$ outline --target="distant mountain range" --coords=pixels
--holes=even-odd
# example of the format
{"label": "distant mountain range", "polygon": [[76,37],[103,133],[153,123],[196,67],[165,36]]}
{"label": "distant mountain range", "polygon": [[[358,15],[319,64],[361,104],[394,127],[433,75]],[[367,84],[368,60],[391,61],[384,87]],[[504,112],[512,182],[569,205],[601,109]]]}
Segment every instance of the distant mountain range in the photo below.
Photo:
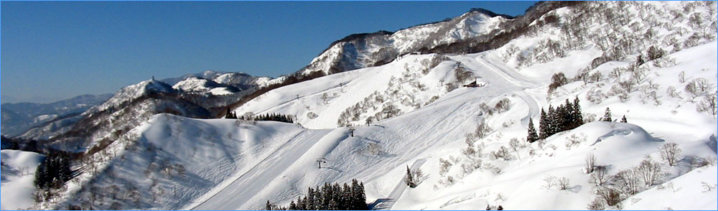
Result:
{"label": "distant mountain range", "polygon": [[0,106],[2,111],[2,134],[6,136],[14,136],[19,135],[31,128],[53,121],[66,118],[80,114],[91,107],[102,103],[111,97],[113,94],[104,94],[100,95],[83,95],[51,103],[4,103]]}

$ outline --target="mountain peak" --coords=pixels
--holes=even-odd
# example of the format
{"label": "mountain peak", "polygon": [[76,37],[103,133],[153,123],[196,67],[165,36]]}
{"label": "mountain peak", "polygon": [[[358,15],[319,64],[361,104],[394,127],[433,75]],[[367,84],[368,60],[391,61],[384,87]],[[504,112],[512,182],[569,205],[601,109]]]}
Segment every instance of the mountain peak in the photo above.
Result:
{"label": "mountain peak", "polygon": [[469,10],[469,13],[479,13],[484,14],[490,17],[494,17],[498,16],[503,17],[508,19],[512,19],[515,17],[508,15],[504,14],[500,14],[494,13],[494,12],[487,9],[481,8],[473,8]]}

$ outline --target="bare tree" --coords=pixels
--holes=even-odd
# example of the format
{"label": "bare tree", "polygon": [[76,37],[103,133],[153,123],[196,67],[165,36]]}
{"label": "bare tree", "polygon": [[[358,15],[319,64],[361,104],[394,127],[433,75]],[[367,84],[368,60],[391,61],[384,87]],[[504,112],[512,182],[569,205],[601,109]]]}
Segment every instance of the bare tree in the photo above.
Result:
{"label": "bare tree", "polygon": [[328,95],[326,92],[322,94],[321,98],[324,104],[327,104],[328,102]]}
{"label": "bare tree", "polygon": [[555,176],[548,176],[543,179],[543,180],[545,183],[545,188],[547,189],[551,189],[555,182],[556,178]]}
{"label": "bare tree", "polygon": [[449,170],[453,164],[448,160],[445,160],[442,158],[439,159],[440,165],[440,170],[439,174],[442,176],[444,176]]}
{"label": "bare tree", "polygon": [[686,79],[685,76],[685,74],[686,76],[685,71],[681,71],[681,73],[679,73],[679,78],[678,78],[680,83],[684,83]]}
{"label": "bare tree", "polygon": [[643,180],[646,186],[650,186],[654,184],[659,178],[661,173],[661,168],[659,163],[652,162],[653,161],[649,159],[643,160],[640,164],[636,169],[636,170]]}
{"label": "bare tree", "polygon": [[676,143],[667,143],[660,147],[661,158],[665,161],[671,166],[675,166],[677,162],[679,156],[681,152],[681,150]]}
{"label": "bare tree", "polygon": [[591,177],[593,181],[597,186],[601,186],[607,181],[607,177],[606,175],[607,171],[606,167],[602,166],[596,166],[592,174],[591,173]]}
{"label": "bare tree", "polygon": [[562,178],[558,179],[558,183],[560,190],[567,190],[569,187],[569,179],[565,177],[560,177]]}
{"label": "bare tree", "polygon": [[617,182],[618,187],[622,189],[626,194],[632,195],[638,192],[641,184],[637,172],[632,169],[629,169],[618,172],[614,177],[614,178]]}
{"label": "bare tree", "polygon": [[520,155],[518,151],[518,149],[520,146],[520,144],[517,138],[512,138],[509,144],[512,150],[517,154],[517,157],[520,161]]}
{"label": "bare tree", "polygon": [[605,208],[605,201],[603,198],[599,197],[596,198],[586,207],[590,210],[604,210]]}
{"label": "bare tree", "polygon": [[586,158],[585,161],[585,172],[587,173],[591,173],[594,171],[596,159],[594,155],[591,153],[589,153]]}
{"label": "bare tree", "polygon": [[714,92],[713,94],[709,94],[702,99],[696,106],[696,110],[700,112],[705,112],[709,113],[713,115],[716,115],[716,95]]}
{"label": "bare tree", "polygon": [[621,199],[620,192],[615,189],[611,188],[602,188],[598,190],[598,195],[605,201],[607,205],[612,206],[616,205],[616,204],[620,203]]}

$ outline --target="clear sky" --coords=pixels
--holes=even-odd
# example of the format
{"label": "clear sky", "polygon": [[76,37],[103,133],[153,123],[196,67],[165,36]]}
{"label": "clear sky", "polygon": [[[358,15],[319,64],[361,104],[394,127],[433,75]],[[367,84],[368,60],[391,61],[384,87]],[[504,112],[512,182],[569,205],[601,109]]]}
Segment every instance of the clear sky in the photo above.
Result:
{"label": "clear sky", "polygon": [[49,102],[84,94],[114,93],[120,88],[152,77],[165,78],[208,70],[249,73],[253,75],[274,77],[295,72],[306,65],[332,42],[354,33],[374,32],[380,30],[394,31],[411,26],[457,16],[477,7],[508,15],[521,15],[533,2],[153,2],[5,2],[1,2],[1,45],[0,78],[2,102]]}

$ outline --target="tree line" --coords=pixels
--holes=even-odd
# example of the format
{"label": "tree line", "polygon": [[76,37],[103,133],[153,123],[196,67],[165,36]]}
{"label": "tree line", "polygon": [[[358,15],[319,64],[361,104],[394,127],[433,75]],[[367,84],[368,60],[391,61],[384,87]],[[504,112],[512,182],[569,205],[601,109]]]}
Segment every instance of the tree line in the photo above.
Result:
{"label": "tree line", "polygon": [[290,123],[294,123],[294,119],[291,115],[279,114],[275,113],[269,114],[262,114],[255,116],[240,116],[238,117],[235,113],[228,111],[225,117],[225,118],[230,119],[237,119],[249,121],[276,121]]}
{"label": "tree line", "polygon": [[53,193],[53,189],[58,189],[62,187],[66,181],[68,181],[74,177],[74,173],[71,169],[71,156],[69,153],[53,152],[48,154],[36,169],[34,181],[34,185],[37,187],[36,200],[41,201],[50,198]]}
{"label": "tree line", "polygon": [[265,209],[268,210],[368,210],[368,207],[366,203],[366,197],[363,183],[353,179],[350,185],[345,182],[342,186],[338,183],[333,184],[325,183],[322,187],[316,186],[315,188],[309,187],[306,196],[302,197],[298,197],[296,201],[295,200],[291,201],[288,207],[284,207],[278,206],[267,201]]}

